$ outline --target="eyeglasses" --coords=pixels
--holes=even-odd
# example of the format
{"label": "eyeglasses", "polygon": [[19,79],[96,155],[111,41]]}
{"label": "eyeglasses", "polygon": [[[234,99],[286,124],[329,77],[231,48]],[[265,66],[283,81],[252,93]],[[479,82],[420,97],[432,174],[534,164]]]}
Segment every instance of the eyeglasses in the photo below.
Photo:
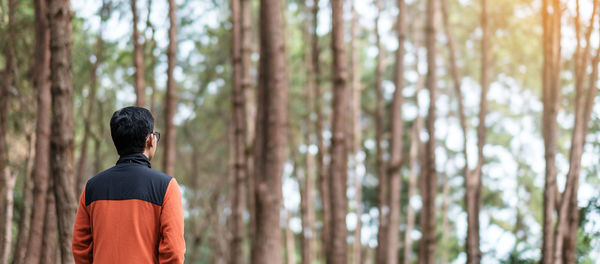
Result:
{"label": "eyeglasses", "polygon": [[157,144],[160,140],[160,136],[161,136],[160,132],[155,131],[151,133],[156,138],[157,142]]}

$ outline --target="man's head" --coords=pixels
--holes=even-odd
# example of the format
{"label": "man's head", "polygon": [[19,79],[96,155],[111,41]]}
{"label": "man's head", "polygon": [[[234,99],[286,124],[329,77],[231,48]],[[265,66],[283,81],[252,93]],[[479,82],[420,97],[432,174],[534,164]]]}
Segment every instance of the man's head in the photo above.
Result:
{"label": "man's head", "polygon": [[115,111],[110,121],[111,135],[116,148],[119,155],[124,155],[138,153],[143,153],[151,160],[156,150],[156,145],[158,142],[158,133],[154,133],[154,119],[150,111],[144,108],[132,106]]}

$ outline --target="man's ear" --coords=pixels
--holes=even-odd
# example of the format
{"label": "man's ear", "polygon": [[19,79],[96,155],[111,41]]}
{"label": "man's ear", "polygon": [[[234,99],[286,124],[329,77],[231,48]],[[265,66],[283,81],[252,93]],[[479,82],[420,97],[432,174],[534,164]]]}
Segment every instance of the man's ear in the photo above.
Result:
{"label": "man's ear", "polygon": [[150,134],[151,135],[147,137],[145,144],[146,148],[152,148],[154,145],[154,135]]}

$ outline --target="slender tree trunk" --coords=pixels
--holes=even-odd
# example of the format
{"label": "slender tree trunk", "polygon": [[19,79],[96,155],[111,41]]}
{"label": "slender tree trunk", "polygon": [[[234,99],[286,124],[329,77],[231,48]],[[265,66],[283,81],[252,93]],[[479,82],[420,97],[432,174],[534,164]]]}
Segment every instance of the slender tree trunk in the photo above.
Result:
{"label": "slender tree trunk", "polygon": [[[558,134],[556,117],[559,109],[559,104],[561,96],[560,89],[560,79],[561,57],[560,52],[561,24],[560,26],[561,9],[559,0],[542,0],[543,45],[544,57],[542,83],[542,97],[543,107],[542,128],[544,141],[546,166],[545,173],[544,200],[543,231],[542,259],[541,263],[546,264],[554,263],[553,250],[555,248],[554,239],[554,220],[555,204],[557,200],[557,192],[556,180],[557,170],[555,160]],[[554,12],[548,12],[550,3]]]}
{"label": "slender tree trunk", "polygon": [[347,137],[347,129],[345,123],[347,121],[348,93],[346,85],[347,79],[345,47],[344,39],[343,0],[331,0],[332,18],[332,40],[331,45],[333,53],[333,106],[331,155],[329,196],[330,194],[331,218],[330,227],[331,235],[328,248],[327,264],[347,264],[347,245],[346,241],[347,231],[346,225],[347,203],[346,189],[347,175],[348,150]]}
{"label": "slender tree trunk", "polygon": [[312,62],[315,82],[314,86],[315,104],[314,103],[316,115],[315,129],[318,151],[316,159],[320,195],[322,206],[322,216],[321,247],[326,259],[329,245],[331,233],[330,229],[331,217],[329,186],[330,178],[325,167],[325,157],[326,149],[322,134],[323,130],[324,114],[322,108],[323,103],[322,99],[321,78],[320,55],[319,37],[317,32],[319,7],[319,0],[314,0],[312,11],[313,24],[311,43],[312,47]]}
{"label": "slender tree trunk", "polygon": [[247,204],[250,217],[248,227],[249,238],[251,245],[255,240],[256,235],[255,224],[256,220],[254,195],[255,191],[254,176],[253,178],[254,168],[254,164],[253,151],[256,115],[256,91],[253,85],[253,79],[250,72],[252,66],[250,58],[252,51],[252,19],[251,12],[252,10],[250,0],[241,0],[240,10],[241,16],[241,45],[242,75],[242,88],[244,95],[246,119],[246,135],[245,144],[246,166]]}
{"label": "slender tree trunk", "polygon": [[[442,200],[442,214],[443,218],[442,223],[442,240],[447,240],[448,235],[451,230],[451,228],[448,217],[448,213],[450,202],[450,190],[449,179],[448,175],[444,172],[444,177]],[[448,250],[446,249],[441,252],[441,264],[447,264],[449,260],[448,259]]]}
{"label": "slender tree trunk", "polygon": [[382,10],[382,0],[375,0],[378,12],[375,18],[375,27],[376,45],[378,52],[376,61],[375,78],[376,110],[375,108],[375,129],[376,151],[376,160],[375,164],[379,182],[377,189],[379,216],[379,223],[377,237],[378,245],[376,251],[376,263],[385,264],[387,259],[387,244],[389,212],[388,194],[388,177],[386,170],[384,159],[383,139],[384,129],[384,119],[385,103],[383,97],[382,76],[384,68],[383,55],[383,50],[381,44],[381,39],[379,29],[379,22]]}
{"label": "slender tree trunk", "polygon": [[144,50],[143,47],[144,45],[140,43],[140,39],[138,29],[138,21],[137,0],[131,0],[131,8],[133,16],[133,37],[132,41],[134,46],[134,55],[135,77],[136,106],[143,107],[145,106],[145,89],[146,85],[145,80]]}
{"label": "slender tree trunk", "polygon": [[427,64],[428,70],[425,82],[425,85],[429,91],[429,107],[426,125],[428,134],[428,139],[425,151],[425,162],[423,169],[421,184],[422,209],[421,216],[421,228],[422,236],[419,251],[419,263],[424,264],[433,264],[435,260],[436,242],[436,226],[435,203],[435,198],[437,191],[437,176],[435,154],[436,141],[435,136],[436,102],[437,95],[436,76],[436,62],[435,37],[436,31],[434,22],[435,20],[435,8],[437,0],[427,0],[425,35],[425,43],[427,51]]}
{"label": "slender tree trunk", "polygon": [[50,59],[49,32],[47,16],[45,15],[47,11],[45,0],[34,0],[35,16],[35,54],[36,62],[33,68],[33,84],[37,92],[37,112],[36,129],[35,162],[33,173],[33,204],[35,204],[32,211],[30,231],[27,241],[27,249],[24,263],[40,263],[40,256],[43,250],[41,236],[45,239],[44,226],[47,208],[47,197],[53,197],[53,195],[47,195],[49,192],[48,183],[50,179],[49,170],[51,115],[50,72]]}
{"label": "slender tree trunk", "polygon": [[[153,53],[157,46],[157,43],[155,37],[156,29],[152,23],[150,18],[152,11],[153,0],[149,0],[146,20],[146,28],[151,30],[151,35],[148,42],[146,39],[143,43],[143,50],[150,52],[144,56],[150,56],[148,65],[150,70],[149,73],[150,76],[146,77],[149,83],[148,85],[151,89],[150,102],[150,110],[153,114],[156,113],[156,81],[154,71],[156,67],[157,61],[157,57],[153,55]],[[151,48],[145,48],[148,44]]]}
{"label": "slender tree trunk", "polygon": [[74,185],[73,168],[73,94],[71,64],[71,33],[72,29],[71,24],[72,13],[70,7],[70,2],[65,0],[48,0],[51,58],[50,62],[51,76],[52,112],[50,155],[54,159],[50,164],[51,173],[55,183],[54,191],[56,200],[56,208],[58,223],[58,232],[60,253],[63,264],[74,262],[71,250],[71,243],[72,231],[76,209],[76,198],[73,192]]}
{"label": "slender tree trunk", "polygon": [[[102,59],[103,41],[102,36],[104,17],[101,20],[100,27],[96,41],[95,59],[90,72],[90,86],[87,111],[84,123],[84,135],[81,144],[81,153],[77,164],[75,190],[75,194],[77,195],[81,194],[86,177],[85,176],[85,167],[86,167],[88,143],[91,136],[91,126],[94,109],[94,105],[96,105],[97,77],[97,71]],[[106,7],[104,3],[100,13]],[[135,3],[135,0],[131,1]]]}
{"label": "slender tree trunk", "polygon": [[359,157],[359,153],[361,150],[361,144],[362,140],[360,118],[361,120],[361,93],[362,89],[360,81],[359,60],[358,29],[358,21],[359,17],[355,7],[356,3],[352,2],[351,45],[351,79],[351,97],[349,111],[351,117],[349,130],[351,133],[351,153],[350,158],[351,170],[354,177],[354,184],[355,194],[354,201],[357,220],[356,227],[354,231],[353,258],[353,264],[362,264],[362,250],[361,237],[362,223],[361,219],[362,213],[362,176],[359,169],[361,163]]}
{"label": "slender tree trunk", "polygon": [[[315,155],[309,151],[305,152],[305,168],[303,182],[299,182],[301,193],[301,207],[302,229],[301,243],[302,257],[302,264],[312,264],[315,258],[315,234],[314,230],[315,214],[315,210],[314,206],[315,198],[314,190],[315,186]],[[312,55],[310,51],[312,46],[308,42],[305,46],[305,63],[307,68],[306,101],[307,111],[304,117],[304,144],[307,146],[314,144],[314,133],[316,133],[313,128],[311,118],[313,112],[315,99],[314,96],[314,69],[311,63]],[[311,26],[310,23],[306,23],[306,26],[302,27],[304,39],[309,39]],[[308,15],[309,10],[305,11]]]}
{"label": "slender tree trunk", "polygon": [[244,184],[246,180],[246,174],[247,170],[246,163],[246,127],[245,98],[242,83],[242,41],[240,2],[239,0],[231,0],[232,26],[232,55],[233,72],[232,81],[233,85],[232,94],[232,114],[233,136],[233,180],[232,185],[233,194],[231,207],[232,209],[231,221],[232,235],[229,249],[230,255],[229,264],[241,264],[243,260],[242,246],[244,229],[243,217],[245,191]]}
{"label": "slender tree trunk", "polygon": [[285,214],[286,216],[285,235],[286,257],[286,264],[294,264],[296,263],[295,256],[295,246],[294,235],[290,227],[290,224],[291,214],[288,210]]}
{"label": "slender tree trunk", "polygon": [[177,93],[177,88],[173,73],[176,61],[177,41],[177,32],[176,11],[177,7],[174,0],[169,0],[169,19],[170,23],[169,34],[169,44],[167,52],[168,59],[167,80],[167,87],[164,116],[165,118],[165,138],[164,143],[165,147],[163,165],[164,172],[169,175],[174,175],[174,169],[176,153],[175,149],[176,139],[176,131],[173,121],[176,109]]}
{"label": "slender tree trunk", "polygon": [[[35,238],[36,240],[40,240],[42,246],[38,254],[41,254],[39,263],[43,264],[53,264],[57,263],[57,259],[60,259],[60,255],[58,254],[57,235],[57,219],[56,212],[55,195],[48,195],[45,200],[46,207],[43,230],[43,239]],[[52,177],[48,178],[48,192],[53,192],[55,186],[54,185]],[[26,262],[29,263],[37,263],[39,262]]]}
{"label": "slender tree trunk", "polygon": [[278,0],[260,0],[260,57],[256,130],[254,164],[256,224],[255,222],[256,238],[252,246],[252,264],[271,264],[282,263],[283,259],[281,247],[282,243],[282,235],[279,227],[281,202],[282,197],[281,186],[287,134],[287,88],[285,74],[286,72],[282,34],[282,19],[281,8],[282,2]]}
{"label": "slender tree trunk", "polygon": [[466,192],[465,200],[467,215],[467,235],[466,240],[467,264],[477,264],[481,262],[481,252],[479,246],[479,214],[481,203],[482,168],[484,161],[483,148],[485,144],[486,133],[485,122],[485,118],[487,110],[487,92],[489,83],[488,78],[488,44],[487,11],[487,0],[481,0],[481,25],[482,29],[481,50],[482,57],[481,60],[481,91],[479,117],[479,122],[477,130],[478,144],[478,160],[475,169],[469,173],[465,180]]}
{"label": "slender tree trunk", "polygon": [[[0,74],[3,78],[0,84],[0,209],[0,264],[8,263],[10,259],[10,255],[12,242],[12,224],[14,200],[13,196],[16,179],[16,174],[10,170],[9,164],[8,149],[6,139],[8,132],[8,117],[10,94],[14,79],[15,58],[14,47],[14,38],[10,38],[3,49],[5,56],[5,66],[4,71]],[[17,0],[8,0],[8,36],[14,36],[17,4]]]}
{"label": "slender tree trunk", "polygon": [[395,91],[393,95],[393,99],[391,113],[391,136],[389,168],[389,188],[388,198],[390,211],[388,224],[389,228],[387,239],[387,245],[388,247],[386,261],[387,264],[398,264],[399,236],[401,202],[402,184],[402,177],[400,171],[401,163],[402,165],[404,122],[402,112],[403,96],[402,91],[404,87],[404,53],[405,55],[404,42],[406,37],[405,14],[405,5],[404,0],[397,0],[398,11],[399,10],[396,21],[397,38],[399,44],[396,53],[396,64],[394,77]]}
{"label": "slender tree trunk", "polygon": [[[30,173],[27,168],[30,164],[32,148],[28,147],[28,152],[26,157],[25,165],[26,169],[24,171],[26,176],[23,180],[23,204],[21,206],[17,240],[15,245],[12,264],[19,264],[24,263],[25,255],[27,250],[27,246],[31,223],[31,216],[33,208],[33,172]],[[30,146],[31,146],[31,135],[27,135]]]}

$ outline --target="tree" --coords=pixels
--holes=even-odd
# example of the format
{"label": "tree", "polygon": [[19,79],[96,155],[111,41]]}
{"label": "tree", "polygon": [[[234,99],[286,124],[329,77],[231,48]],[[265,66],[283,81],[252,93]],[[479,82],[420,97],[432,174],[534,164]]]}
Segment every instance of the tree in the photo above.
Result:
{"label": "tree", "polygon": [[[36,206],[33,207],[29,236],[27,240],[27,248],[24,263],[40,263],[40,258],[43,250],[41,237],[45,237],[44,229],[47,211],[47,197],[53,197],[53,195],[47,195],[49,191],[53,191],[49,188],[50,135],[51,125],[50,121],[51,115],[50,70],[50,53],[48,19],[46,15],[47,9],[45,0],[34,0],[35,16],[35,56],[38,60],[33,69],[33,84],[37,92],[37,108],[35,157],[33,175],[33,183],[34,187],[33,196],[33,202]],[[56,221],[50,223],[56,224]]]}
{"label": "tree", "polygon": [[362,250],[361,235],[362,223],[361,219],[362,211],[362,176],[359,172],[360,161],[359,160],[359,154],[361,150],[362,135],[361,130],[361,97],[362,87],[360,81],[359,59],[358,22],[359,17],[355,7],[356,3],[352,1],[351,44],[351,75],[349,108],[350,118],[348,132],[349,130],[351,140],[349,140],[351,153],[350,158],[350,168],[354,178],[355,197],[354,198],[357,221],[356,227],[354,231],[353,260],[354,264],[362,264]]}
{"label": "tree", "polygon": [[[81,153],[77,163],[75,187],[75,194],[77,195],[81,193],[84,185],[85,177],[84,172],[87,159],[87,151],[89,139],[91,136],[91,124],[94,111],[94,107],[97,103],[96,100],[98,72],[98,67],[99,67],[103,57],[102,50],[103,52],[103,27],[106,19],[108,19],[108,14],[109,10],[105,0],[100,10],[101,19],[99,31],[96,38],[94,59],[90,72],[90,81],[89,88],[88,106],[84,122],[84,135],[81,144]],[[135,3],[135,0],[131,1]]]}
{"label": "tree", "polygon": [[[598,10],[598,1],[594,1],[592,13],[585,37],[586,45],[582,52],[579,6],[579,1],[577,1],[577,16],[575,20],[575,28],[577,44],[574,56],[575,88],[575,122],[571,138],[571,147],[569,157],[569,169],[567,174],[565,187],[563,192],[559,192],[556,182],[557,169],[555,163],[555,157],[557,146],[557,113],[560,107],[561,89],[559,74],[561,69],[561,21],[560,0],[554,0],[551,4],[552,10],[560,10],[555,12],[548,12],[549,2],[543,1],[542,12],[544,35],[543,93],[542,98],[544,107],[543,114],[544,137],[546,164],[546,170],[544,192],[544,212],[542,258],[542,263],[575,263],[575,249],[578,217],[570,214],[579,214],[577,200],[578,178],[581,164],[580,163],[595,95],[600,52],[599,50],[593,60],[592,73],[589,77],[589,86],[586,92],[584,86],[591,47],[590,38]],[[554,212],[558,216],[554,227]]]}
{"label": "tree", "polygon": [[332,264],[343,264],[347,263],[347,246],[346,242],[347,230],[346,226],[347,202],[346,191],[348,155],[347,130],[345,123],[347,121],[348,93],[346,85],[347,79],[344,34],[343,9],[344,0],[331,0],[332,18],[331,46],[333,53],[333,66],[332,70],[333,78],[333,101],[332,107],[333,111],[332,124],[331,159],[329,174],[330,180],[329,190],[331,214],[330,229],[330,240],[327,249],[327,263]]}
{"label": "tree", "polygon": [[242,218],[244,207],[245,188],[244,187],[247,175],[246,158],[246,127],[245,98],[242,85],[242,74],[243,69],[242,58],[242,41],[240,0],[231,0],[232,26],[232,57],[233,71],[232,82],[233,86],[232,93],[232,112],[233,140],[232,145],[233,167],[232,197],[231,206],[232,210],[231,219],[231,229],[232,235],[230,243],[230,264],[242,263],[243,257],[242,247],[244,227],[243,219]]}
{"label": "tree", "polygon": [[316,114],[315,127],[316,138],[318,150],[316,160],[317,173],[322,209],[322,228],[321,232],[322,250],[327,255],[331,233],[330,229],[331,215],[329,187],[330,178],[325,167],[325,155],[326,149],[323,137],[323,123],[325,118],[322,107],[323,102],[322,97],[321,77],[319,36],[317,30],[318,24],[319,0],[313,0],[312,16],[313,20],[312,27],[312,36],[311,40],[312,52],[311,50],[312,58],[311,62],[312,66],[314,83],[315,109]]}
{"label": "tree", "polygon": [[419,250],[419,263],[424,264],[431,264],[435,262],[436,240],[436,226],[435,203],[435,198],[437,191],[437,175],[435,157],[435,149],[436,145],[435,132],[436,106],[437,91],[436,80],[436,67],[435,63],[436,59],[435,40],[436,29],[434,24],[435,18],[435,6],[437,1],[433,0],[428,0],[426,11],[425,40],[425,44],[427,52],[427,73],[425,81],[425,85],[429,92],[429,105],[428,114],[426,122],[428,137],[425,150],[425,163],[423,167],[421,182],[421,188],[422,206],[420,220],[421,231],[422,235]]}
{"label": "tree", "polygon": [[375,78],[375,92],[376,96],[375,113],[375,131],[376,153],[376,160],[375,165],[379,182],[377,187],[377,191],[379,215],[379,223],[377,237],[378,244],[376,252],[376,263],[386,263],[388,246],[387,245],[389,203],[388,200],[388,179],[385,167],[383,142],[384,128],[384,119],[385,103],[383,98],[382,75],[384,70],[383,53],[384,51],[381,46],[381,39],[379,31],[379,22],[382,10],[382,0],[375,0],[378,12],[375,18],[375,29],[376,45],[378,52],[376,61]]}
{"label": "tree", "polygon": [[145,80],[144,50],[143,47],[144,45],[140,43],[138,28],[137,0],[131,0],[131,8],[133,16],[133,33],[132,40],[134,47],[134,55],[135,77],[136,106],[143,107],[145,106],[145,89],[146,85]]}
{"label": "tree", "polygon": [[284,44],[281,27],[282,23],[281,0],[260,0],[260,52],[256,126],[254,153],[255,207],[256,221],[255,225],[256,237],[252,244],[252,255],[251,259],[253,264],[269,264],[282,263],[282,235],[279,227],[281,202],[282,196],[281,187],[287,132],[287,88],[285,74]]}
{"label": "tree", "polygon": [[[316,157],[310,150],[305,152],[303,179],[299,179],[301,202],[301,216],[302,224],[301,247],[302,264],[311,264],[315,259],[315,177],[316,167],[315,169]],[[305,95],[306,100],[306,111],[303,122],[304,126],[304,145],[309,146],[315,143],[315,135],[317,132],[312,124],[311,118],[316,100],[314,95],[315,75],[314,68],[312,62],[311,43],[306,42],[305,49],[304,60],[307,72]],[[310,20],[310,11],[308,7],[304,6],[307,17],[306,21],[302,27],[302,31],[304,39],[310,39],[310,31],[312,27]]]}
{"label": "tree", "polygon": [[398,261],[398,243],[399,237],[401,192],[402,188],[402,177],[400,173],[400,168],[402,164],[403,142],[404,124],[402,112],[403,96],[402,91],[404,87],[404,42],[406,37],[405,14],[405,5],[404,0],[397,0],[398,13],[396,19],[396,26],[398,43],[398,47],[396,51],[396,64],[394,76],[395,92],[394,90],[390,120],[391,126],[391,134],[390,157],[388,168],[389,177],[388,181],[389,185],[388,201],[390,210],[388,223],[389,229],[386,243],[388,247],[386,261],[387,264],[396,264]]}
{"label": "tree", "polygon": [[176,155],[175,148],[176,133],[174,123],[174,117],[176,109],[177,91],[176,82],[173,75],[176,61],[177,41],[177,32],[176,11],[177,7],[174,0],[169,0],[169,17],[170,25],[168,34],[169,36],[169,44],[167,50],[168,63],[167,74],[167,88],[164,111],[165,137],[164,143],[165,147],[163,163],[163,169],[166,174],[170,175],[174,175],[175,155]]}
{"label": "tree", "polygon": [[[3,79],[0,85],[0,181],[0,255],[0,263],[9,263],[12,241],[12,221],[14,201],[13,195],[16,181],[17,174],[11,171],[9,166],[8,147],[7,143],[8,123],[9,101],[15,78],[15,47],[13,38],[9,38],[5,46],[3,51],[5,55],[5,66],[4,70],[0,75]],[[15,31],[17,0],[10,0],[8,3],[8,35],[15,36]]]}
{"label": "tree", "polygon": [[50,35],[50,47],[51,53],[50,62],[52,105],[51,139],[50,146],[51,156],[54,160],[49,164],[54,181],[54,190],[56,201],[56,209],[57,213],[59,245],[62,263],[73,263],[73,258],[71,250],[71,244],[72,230],[77,203],[73,190],[74,186],[73,169],[73,93],[71,63],[71,47],[72,43],[71,34],[72,29],[71,22],[72,15],[69,0],[48,0]]}
{"label": "tree", "polygon": [[410,132],[409,162],[408,188],[407,193],[408,202],[406,208],[406,226],[404,235],[403,252],[403,263],[411,263],[413,249],[412,246],[413,242],[411,236],[411,234],[415,224],[415,208],[410,203],[411,198],[414,196],[417,188],[417,178],[419,161],[422,160],[423,152],[423,144],[420,139],[420,135],[423,125],[423,119],[420,113],[421,111],[420,105],[418,99],[418,94],[422,91],[423,87],[422,75],[419,72],[418,63],[420,60],[418,49],[420,47],[420,43],[415,33],[415,24],[412,24],[410,28],[410,32],[413,42],[415,53],[415,60],[414,69],[417,74],[416,88],[415,93],[415,103],[417,114],[413,122]]}

